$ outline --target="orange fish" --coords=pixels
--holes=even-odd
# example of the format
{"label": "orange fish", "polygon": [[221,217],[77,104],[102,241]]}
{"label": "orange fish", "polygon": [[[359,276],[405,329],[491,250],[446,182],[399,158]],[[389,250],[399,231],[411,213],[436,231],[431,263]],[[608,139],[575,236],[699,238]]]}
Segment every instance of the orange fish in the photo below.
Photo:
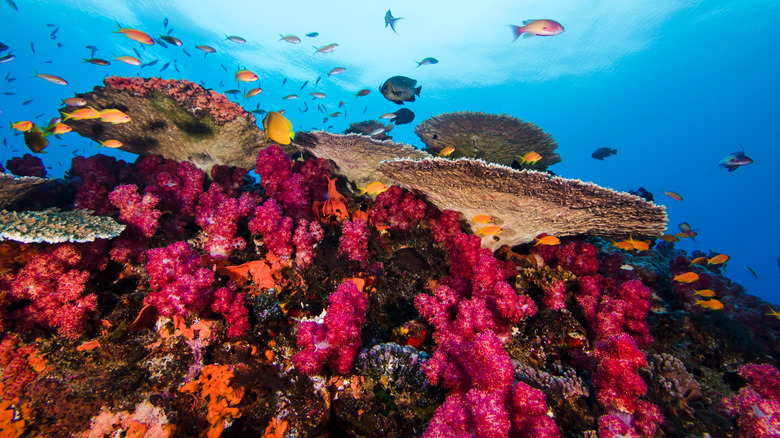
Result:
{"label": "orange fish", "polygon": [[780,319],[780,313],[779,313],[772,308],[770,307],[771,312],[764,314],[768,316],[773,316],[779,319]]}
{"label": "orange fish", "polygon": [[720,254],[718,255],[713,257],[709,259],[708,260],[708,264],[722,264],[727,262],[730,260],[730,256],[729,256],[725,254]]}
{"label": "orange fish", "polygon": [[104,142],[101,142],[100,146],[103,147],[114,148],[118,148],[122,146],[122,144],[120,141],[111,139]]}
{"label": "orange fish", "polygon": [[664,234],[659,238],[662,240],[671,243],[680,241],[678,240],[680,239],[676,236],[672,234]]}
{"label": "orange fish", "polygon": [[36,76],[37,76],[51,83],[59,85],[68,85],[68,82],[64,79],[58,76],[46,74],[41,74],[36,72]]}
{"label": "orange fish", "polygon": [[542,157],[541,155],[533,151],[527,153],[523,156],[522,157],[518,156],[516,157],[521,158],[521,162],[518,164],[522,164],[521,165],[525,163],[530,164],[532,165],[537,163]]}
{"label": "orange fish", "polygon": [[678,282],[683,283],[691,283],[696,281],[699,280],[699,275],[694,272],[687,272],[685,273],[676,275],[672,280]]}
{"label": "orange fish", "polygon": [[625,250],[633,250],[634,248],[633,244],[631,242],[627,241],[615,242],[613,240],[612,246],[615,246],[620,249]]}
{"label": "orange fish", "polygon": [[260,88],[254,88],[250,90],[249,90],[244,97],[247,98],[253,97],[259,94],[263,90]]}
{"label": "orange fish", "polygon": [[257,75],[251,71],[249,70],[240,70],[236,72],[235,76],[237,81],[244,82],[251,82],[256,81],[259,79]]}
{"label": "orange fish", "polygon": [[613,242],[613,246],[620,248],[618,249],[628,250],[645,251],[649,250],[649,242],[634,240],[630,235],[629,239],[621,242]]}
{"label": "orange fish", "polygon": [[60,122],[53,124],[46,128],[46,131],[52,134],[57,135],[58,135],[73,131],[71,127],[61,122]]}
{"label": "orange fish", "polygon": [[130,65],[137,66],[141,65],[141,61],[138,58],[130,56],[117,56],[116,59],[126,64]]}
{"label": "orange fish", "polygon": [[558,245],[561,243],[559,239],[557,237],[549,235],[541,238],[535,238],[534,240],[536,243],[535,242],[534,246],[541,245],[552,245],[550,246]]}
{"label": "orange fish", "polygon": [[724,305],[719,301],[715,299],[705,300],[700,300],[696,299],[694,305],[699,305],[703,307],[707,308],[711,310],[720,310],[724,308]]}
{"label": "orange fish", "polygon": [[478,229],[476,234],[485,236],[490,235],[495,235],[499,234],[503,232],[502,228],[496,225],[491,225]]}
{"label": "orange fish", "polygon": [[11,128],[22,132],[27,132],[31,130],[33,126],[33,122],[28,120],[24,121],[22,121],[14,123],[11,124]]}
{"label": "orange fish", "polygon": [[705,289],[701,290],[696,290],[694,291],[694,295],[698,295],[700,296],[709,298],[715,296],[715,292],[709,289]]}
{"label": "orange fish", "polygon": [[450,146],[448,146],[441,150],[438,155],[440,157],[447,157],[453,153],[455,151],[454,147]]}
{"label": "orange fish", "polygon": [[139,30],[126,28],[122,28],[117,21],[117,23],[119,30],[113,32],[116,33],[122,33],[127,37],[133,40],[141,43],[147,45],[153,45],[154,41],[149,35]]}
{"label": "orange fish", "polygon": [[367,194],[372,195],[377,195],[387,190],[389,188],[382,183],[377,181],[368,185],[367,187],[363,188],[357,187],[361,191],[357,194],[359,195]]}
{"label": "orange fish", "polygon": [[683,201],[683,197],[677,193],[676,192],[668,191],[664,191],[664,193],[672,199],[678,201]]}
{"label": "orange fish", "polygon": [[104,122],[115,124],[126,123],[131,121],[131,119],[128,115],[117,109],[107,109],[100,111],[100,120]]}
{"label": "orange fish", "polygon": [[79,109],[71,113],[62,113],[66,116],[64,120],[74,119],[75,120],[82,120],[89,119],[100,118],[101,116],[100,112],[91,107]]}
{"label": "orange fish", "polygon": [[708,260],[707,257],[705,257],[701,256],[703,257],[698,257],[692,260],[690,264],[693,265],[700,265],[702,266],[706,264]]}
{"label": "orange fish", "polygon": [[471,218],[471,221],[478,223],[485,223],[492,222],[493,218],[488,215],[482,214],[481,214]]}

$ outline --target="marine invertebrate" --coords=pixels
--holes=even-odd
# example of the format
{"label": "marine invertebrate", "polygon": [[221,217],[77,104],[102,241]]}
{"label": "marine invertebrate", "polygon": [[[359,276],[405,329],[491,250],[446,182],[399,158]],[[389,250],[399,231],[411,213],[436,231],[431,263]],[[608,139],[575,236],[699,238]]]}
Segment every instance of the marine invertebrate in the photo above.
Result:
{"label": "marine invertebrate", "polygon": [[148,258],[146,265],[146,270],[149,275],[149,282],[154,291],[148,294],[144,299],[144,304],[154,306],[161,315],[169,317],[175,315],[184,316],[202,311],[211,303],[213,292],[212,288],[213,274],[210,270],[200,267],[200,255],[184,241],[179,241],[165,247],[152,249],[147,252]]}
{"label": "marine invertebrate", "polygon": [[718,410],[731,417],[736,417],[739,428],[740,437],[777,436],[780,432],[780,370],[768,364],[748,364],[739,367],[739,375],[748,383],[737,394],[723,399]]}
{"label": "marine invertebrate", "polygon": [[43,211],[16,212],[0,210],[0,237],[25,243],[42,242],[51,243],[74,242],[90,242],[96,239],[110,239],[119,235],[125,229],[125,225],[117,223],[113,218],[105,216],[94,216],[87,210],[62,211],[54,207]]}
{"label": "marine invertebrate", "polygon": [[232,420],[241,416],[240,410],[236,406],[242,401],[245,391],[244,387],[233,388],[230,383],[234,376],[234,372],[229,364],[222,365],[213,364],[204,366],[198,379],[181,386],[178,391],[193,394],[197,394],[207,406],[206,420],[209,425],[205,431],[204,437],[217,438]]}
{"label": "marine invertebrate", "polygon": [[658,236],[664,232],[667,219],[664,207],[651,204],[638,197],[577,180],[553,177],[545,173],[525,170],[519,171],[503,166],[472,159],[449,160],[438,158],[415,161],[403,159],[382,162],[379,167],[380,171],[414,193],[422,196],[442,210],[447,209],[458,211],[466,217],[489,213],[504,230],[499,236],[484,236],[482,245],[494,249],[505,244],[512,246],[529,242],[542,233],[561,237],[586,234],[610,236],[624,235],[628,229],[636,235]]}
{"label": "marine invertebrate", "polygon": [[258,201],[257,197],[248,192],[243,194],[238,198],[227,197],[219,184],[212,184],[207,191],[200,196],[200,201],[195,210],[195,221],[201,227],[204,241],[204,248],[211,257],[225,259],[235,250],[243,249],[246,245],[245,240],[237,235],[238,221],[249,214],[255,207]]}
{"label": "marine invertebrate", "polygon": [[76,184],[77,192],[73,204],[73,209],[86,209],[94,211],[98,215],[112,214],[118,210],[109,203],[108,195],[119,183],[120,173],[126,166],[126,162],[104,155],[96,155],[88,158],[77,156],[72,159],[71,166],[71,174],[79,179]]}
{"label": "marine invertebrate", "polygon": [[332,161],[335,165],[333,172],[344,176],[357,186],[364,187],[375,181],[380,181],[390,186],[394,182],[376,170],[381,161],[397,158],[422,159],[431,156],[426,153],[406,144],[389,141],[378,141],[367,136],[355,134],[340,135],[322,131],[315,131],[307,133],[299,133],[296,139],[295,146],[304,152],[310,153],[316,157]]}
{"label": "marine invertebrate", "polygon": [[342,235],[339,240],[339,253],[346,256],[350,260],[359,262],[361,268],[365,269],[368,265],[368,240],[370,233],[367,226],[367,222],[362,219],[357,219],[353,221],[345,220],[342,224]]}
{"label": "marine invertebrate", "polygon": [[21,157],[14,157],[6,162],[6,169],[12,174],[18,176],[27,176],[45,178],[46,176],[46,170],[41,159],[30,154],[25,154]]}
{"label": "marine invertebrate", "polygon": [[469,157],[509,166],[514,161],[519,162],[526,153],[535,152],[541,155],[541,159],[534,164],[523,165],[523,167],[538,170],[545,170],[551,165],[561,161],[560,156],[555,151],[557,145],[550,135],[544,132],[534,124],[504,114],[500,115],[477,112],[462,111],[434,116],[419,123],[415,129],[416,133],[434,154],[449,146],[455,149],[450,156],[454,158]]}
{"label": "marine invertebrate", "polygon": [[418,199],[411,193],[403,190],[399,187],[394,185],[378,195],[374,203],[371,204],[368,213],[373,223],[378,225],[385,224],[393,231],[407,232],[411,230],[420,220],[424,218],[427,207],[424,201]]}
{"label": "marine invertebrate", "polygon": [[254,116],[223,95],[212,90],[207,90],[195,83],[184,80],[167,80],[156,78],[126,78],[114,76],[105,79],[104,86],[97,86],[90,92],[79,94],[89,105],[99,110],[110,108],[120,109],[132,119],[128,123],[112,124],[103,123],[98,119],[70,120],[68,125],[81,135],[99,142],[112,139],[122,142],[120,149],[140,155],[158,155],[178,161],[190,161],[198,167],[208,171],[215,164],[231,165],[248,169],[252,168],[257,151],[264,145],[262,132],[255,124]]}
{"label": "marine invertebrate", "polygon": [[263,244],[269,251],[273,252],[276,256],[286,258],[292,254],[293,246],[292,239],[293,223],[293,219],[287,216],[282,216],[282,209],[273,198],[268,198],[263,204],[255,208],[252,219],[249,222],[248,226],[253,235],[261,234]]}

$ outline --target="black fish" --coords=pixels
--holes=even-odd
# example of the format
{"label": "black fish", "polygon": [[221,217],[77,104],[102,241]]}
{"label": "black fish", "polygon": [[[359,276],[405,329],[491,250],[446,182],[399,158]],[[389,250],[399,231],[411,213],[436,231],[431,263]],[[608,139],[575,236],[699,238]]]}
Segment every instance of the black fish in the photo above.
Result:
{"label": "black fish", "polygon": [[401,106],[405,102],[415,102],[415,95],[420,97],[421,86],[415,87],[418,81],[404,76],[394,76],[385,81],[379,89],[383,96],[389,100]]}
{"label": "black fish", "polygon": [[13,10],[18,11],[18,7],[17,6],[13,0],[6,0],[6,2]]}
{"label": "black fish", "polygon": [[307,82],[306,80],[300,88],[299,91],[303,89],[308,83],[308,79]]}
{"label": "black fish", "polygon": [[25,106],[33,102],[34,100],[35,99],[30,99],[25,101],[20,105]]}
{"label": "black fish", "polygon": [[318,76],[318,77],[315,83],[315,86],[318,85],[319,81],[320,83],[321,77],[322,76]]}
{"label": "black fish", "polygon": [[592,153],[592,158],[603,161],[603,159],[612,155],[616,155],[617,153],[617,149],[612,149],[608,147],[601,147],[603,148],[599,148]]}
{"label": "black fish", "polygon": [[155,39],[156,43],[160,45],[161,47],[166,48],[167,48],[167,46],[164,41],[158,38],[159,39]]}
{"label": "black fish", "polygon": [[636,190],[629,190],[628,194],[629,193],[636,196],[640,197],[650,202],[654,202],[654,195],[646,189],[644,187],[640,187]]}
{"label": "black fish", "polygon": [[140,60],[141,56],[137,49],[135,48],[133,48],[134,52]]}
{"label": "black fish", "polygon": [[225,94],[236,95],[241,93],[241,91],[236,89],[229,89],[231,90],[227,90],[224,92]]}
{"label": "black fish", "polygon": [[34,44],[33,42],[30,42],[30,45],[31,51],[34,56],[36,55],[35,51]]}
{"label": "black fish", "polygon": [[282,86],[283,85],[287,82],[287,78],[285,77],[282,82]]}
{"label": "black fish", "polygon": [[170,62],[166,62],[163,66],[160,71],[161,72],[165,70],[169,67],[171,63]]}
{"label": "black fish", "polygon": [[171,36],[165,35],[161,35],[160,38],[161,39],[167,43],[173,45],[177,46],[181,46],[182,42],[177,38]]}
{"label": "black fish", "polygon": [[59,48],[65,47],[60,43],[58,41],[57,46]]}
{"label": "black fish", "polygon": [[399,125],[411,123],[415,119],[415,114],[410,110],[406,108],[403,108],[393,113],[397,116],[391,121],[396,125]]}

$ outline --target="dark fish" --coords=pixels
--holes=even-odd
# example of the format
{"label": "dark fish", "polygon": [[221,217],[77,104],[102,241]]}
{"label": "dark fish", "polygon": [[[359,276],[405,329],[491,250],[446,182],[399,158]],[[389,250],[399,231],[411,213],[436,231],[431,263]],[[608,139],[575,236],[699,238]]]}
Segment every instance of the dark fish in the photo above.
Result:
{"label": "dark fish", "polygon": [[43,132],[34,124],[32,129],[24,133],[24,143],[31,151],[35,153],[39,153],[43,151],[48,145],[48,141],[45,136]]}
{"label": "dark fish", "polygon": [[759,279],[759,277],[755,270],[748,266],[745,266],[746,269],[757,279]]}
{"label": "dark fish", "polygon": [[[89,45],[84,47],[91,50],[90,58],[94,58],[95,52],[99,49],[95,46],[93,45]],[[138,55],[139,57],[140,59],[140,55]],[[137,51],[136,52],[137,54]]]}
{"label": "dark fish", "polygon": [[299,91],[303,89],[308,83],[308,79],[307,82],[306,80],[300,88]]}
{"label": "dark fish", "polygon": [[304,34],[308,37],[312,37],[313,38],[318,36],[320,34],[317,32],[311,32]]}
{"label": "dark fish", "polygon": [[367,106],[365,106],[363,113],[363,115],[365,115],[367,111]]}
{"label": "dark fish", "polygon": [[4,92],[3,95],[14,95],[17,93],[11,92]]}
{"label": "dark fish", "polygon": [[166,35],[161,35],[160,38],[161,39],[169,44],[177,46],[182,46],[183,43],[178,39],[178,38]]}
{"label": "dark fish", "polygon": [[56,33],[58,32],[59,28],[60,27],[55,27],[53,31],[50,33],[50,37],[51,39],[55,39],[56,37]]}
{"label": "dark fish", "polygon": [[282,85],[286,84],[287,80],[287,78],[285,77],[282,82]]}
{"label": "dark fish", "polygon": [[172,33],[174,29],[172,28],[168,30],[167,35],[171,35],[171,33]]}
{"label": "dark fish", "polygon": [[57,46],[59,48],[65,47],[60,43],[58,41]]}
{"label": "dark fish", "polygon": [[654,202],[654,195],[645,188],[644,187],[640,187],[636,190],[629,190],[628,194],[629,193],[636,196],[640,197],[650,202]]}
{"label": "dark fish", "polygon": [[227,90],[223,93],[227,94],[232,95],[240,94],[241,92],[240,90],[234,89],[229,89],[231,90]]}
{"label": "dark fish", "polygon": [[157,64],[158,60],[154,60],[147,63],[141,65],[140,67],[143,68],[149,66],[153,66]]}
{"label": "dark fish", "polygon": [[592,158],[599,160],[604,160],[604,158],[617,154],[617,149],[612,149],[608,147],[601,147],[603,148],[599,148],[592,153]]}
{"label": "dark fish", "polygon": [[404,76],[394,76],[385,81],[380,88],[380,91],[385,98],[401,106],[405,101],[410,102],[415,102],[415,95],[420,97],[421,86],[415,87],[418,81]]}
{"label": "dark fish", "polygon": [[406,108],[403,108],[393,113],[397,116],[391,121],[396,125],[399,125],[411,123],[415,119],[415,114],[410,110]]}
{"label": "dark fish", "polygon": [[318,85],[319,81],[320,83],[321,77],[322,76],[318,76],[318,77],[315,83],[315,86]]}
{"label": "dark fish", "polygon": [[306,112],[310,109],[309,108],[306,102],[304,102],[305,109],[303,110],[302,111],[299,107],[299,111],[302,113]]}
{"label": "dark fish", "polygon": [[228,69],[222,64],[219,65],[224,69],[222,70],[226,70],[224,71],[228,72]]}
{"label": "dark fish", "polygon": [[431,57],[427,57],[425,58],[419,62],[417,62],[418,66],[417,65],[418,69],[421,65],[430,65],[437,64],[439,61],[435,58]]}
{"label": "dark fish", "polygon": [[35,51],[34,44],[33,42],[30,42],[30,45],[31,51],[34,56],[36,55]]}
{"label": "dark fish", "polygon": [[730,173],[734,171],[741,166],[752,164],[754,161],[750,158],[744,154],[744,146],[741,151],[735,152],[726,157],[719,163],[719,167],[723,167],[727,168]]}
{"label": "dark fish", "polygon": [[169,22],[168,18],[166,16],[164,19],[164,28],[167,28],[167,26]]}
{"label": "dark fish", "polygon": [[219,84],[220,87],[224,87],[224,81],[220,81]]}
{"label": "dark fish", "polygon": [[20,105],[25,106],[33,102],[34,100],[35,99],[30,99],[25,101]]}
{"label": "dark fish", "polygon": [[0,64],[4,63],[9,62],[15,59],[15,55],[11,54],[9,54],[2,57],[0,57]]}
{"label": "dark fish", "polygon": [[184,49],[182,49],[183,52],[186,56],[191,57],[191,55]]}
{"label": "dark fish", "polygon": [[88,59],[84,59],[83,62],[91,63],[92,64],[102,66],[106,66],[110,65],[110,62],[106,60],[98,58],[90,58]]}
{"label": "dark fish", "polygon": [[165,70],[169,67],[171,63],[170,62],[166,62],[163,66],[160,71],[161,72]]}
{"label": "dark fish", "polygon": [[135,48],[133,48],[134,52],[137,56],[139,58],[141,58],[141,56],[137,49]]}
{"label": "dark fish", "polygon": [[384,19],[385,21],[385,27],[390,26],[394,33],[398,34],[397,33],[394,26],[395,26],[396,21],[397,21],[404,18],[400,17],[397,18],[393,17],[390,10],[388,10],[386,14]]}
{"label": "dark fish", "polygon": [[157,39],[154,40],[162,47],[165,48],[167,48],[167,46],[163,40],[159,38]]}
{"label": "dark fish", "polygon": [[18,7],[17,6],[13,0],[6,0],[6,2],[13,10],[18,11]]}
{"label": "dark fish", "polygon": [[262,114],[266,113],[266,111],[261,109],[258,109],[250,111],[255,114]]}

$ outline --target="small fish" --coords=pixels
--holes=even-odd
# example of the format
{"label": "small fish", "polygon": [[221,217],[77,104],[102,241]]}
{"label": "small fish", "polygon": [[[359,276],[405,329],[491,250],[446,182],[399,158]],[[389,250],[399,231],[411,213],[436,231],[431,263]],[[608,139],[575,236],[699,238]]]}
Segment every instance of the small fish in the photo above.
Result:
{"label": "small fish", "polygon": [[767,316],[773,316],[779,319],[780,319],[780,314],[771,307],[770,308],[770,312],[765,314]]}
{"label": "small fish", "polygon": [[92,45],[87,45],[89,46],[85,46],[85,48],[90,49],[91,52],[90,57],[92,58],[98,50],[98,49],[96,46]]}
{"label": "small fish", "polygon": [[239,36],[231,35],[233,36],[227,36],[226,34],[226,39],[238,44],[245,44],[246,42],[247,41],[243,38]]}
{"label": "small fish", "polygon": [[536,35],[541,36],[552,36],[560,34],[565,30],[562,25],[556,21],[548,19],[540,19],[538,20],[527,20],[523,22],[523,26],[509,25],[512,29],[515,40],[522,35],[525,38],[531,37]]}
{"label": "small fish", "polygon": [[317,32],[309,32],[311,33],[306,33],[305,36],[308,37],[314,38],[318,36],[320,34]]}
{"label": "small fish", "polygon": [[694,305],[698,305],[707,308],[711,310],[720,310],[724,308],[724,305],[719,301],[715,299],[705,300],[700,300],[696,299]]}
{"label": "small fish", "polygon": [[114,33],[122,33],[127,37],[142,44],[147,45],[154,45],[154,40],[150,36],[142,31],[134,29],[124,28],[117,22],[117,26],[119,27],[119,31],[114,31]]}
{"label": "small fish", "polygon": [[155,42],[161,46],[161,47],[166,48],[168,47],[166,43],[162,40],[158,38],[159,39],[155,39]]}
{"label": "small fish", "polygon": [[169,22],[168,18],[166,17],[164,17],[164,28],[167,28],[167,26]]}
{"label": "small fish", "polygon": [[32,121],[28,120],[24,121],[23,121],[12,123],[11,124],[11,128],[22,132],[27,132],[31,130],[34,125]]}
{"label": "small fish", "polygon": [[18,7],[17,6],[13,0],[6,0],[6,2],[13,10],[18,11]]}
{"label": "small fish", "polygon": [[314,86],[315,84],[315,88],[318,85],[321,79],[321,76],[317,76],[319,77],[316,79]]}
{"label": "small fish", "polygon": [[694,291],[694,295],[698,295],[706,298],[710,298],[716,295],[715,292],[709,289],[704,289],[700,290],[696,290]]}
{"label": "small fish", "polygon": [[755,270],[748,266],[745,266],[746,269],[757,279],[759,279],[759,277],[756,272]]}
{"label": "small fish", "polygon": [[44,74],[40,74],[36,72],[36,76],[37,76],[51,83],[59,85],[68,85],[68,82],[62,78],[54,75]]}
{"label": "small fish", "polygon": [[138,58],[130,56],[120,56],[116,58],[116,59],[126,64],[130,65],[137,66],[141,65],[141,61]]}
{"label": "small fish", "polygon": [[228,72],[228,69],[223,65],[225,64],[220,64],[220,67],[226,72]]}
{"label": "small fish", "polygon": [[415,87],[418,81],[404,76],[394,76],[385,81],[380,88],[380,91],[385,98],[401,106],[405,102],[415,102],[415,96],[420,96],[421,86]]}
{"label": "small fish", "polygon": [[542,159],[541,155],[533,151],[527,153],[521,157],[519,155],[516,157],[521,158],[521,162],[519,164],[521,165],[526,163],[532,165],[536,164],[538,161]]}
{"label": "small fish", "polygon": [[678,224],[678,228],[680,229],[681,233],[678,233],[678,237],[680,237],[691,238],[693,242],[696,242],[695,237],[698,234],[691,227],[689,223],[685,222]]}
{"label": "small fish", "polygon": [[613,149],[606,147],[601,147],[603,148],[599,148],[592,153],[592,158],[603,161],[605,157],[606,158],[612,155],[616,155],[617,153],[617,149]]}
{"label": "small fish", "polygon": [[79,109],[71,113],[62,113],[65,116],[64,120],[70,120],[68,119],[79,120],[84,120],[89,119],[100,118],[101,116],[100,112],[91,107]]}
{"label": "small fish", "polygon": [[46,128],[46,132],[55,135],[60,135],[72,131],[71,127],[61,122],[59,122],[52,124]]}
{"label": "small fish", "polygon": [[730,260],[730,256],[729,256],[725,254],[719,254],[707,260],[708,265],[709,264],[722,264],[727,262]]}
{"label": "small fish", "polygon": [[215,53],[216,51],[213,47],[206,45],[198,45],[194,47],[204,52],[204,54]]}
{"label": "small fish", "polygon": [[266,141],[272,140],[282,145],[290,144],[291,140],[293,140],[295,135],[293,130],[292,123],[279,112],[270,111],[272,112],[268,112],[263,122],[263,126],[266,134]]}
{"label": "small fish", "polygon": [[34,99],[28,99],[30,100],[26,100],[20,105],[24,106],[28,105],[34,101]]}
{"label": "small fish", "polygon": [[389,9],[386,13],[384,18],[385,22],[385,27],[386,27],[390,26],[393,31],[393,32],[397,34],[397,32],[395,28],[395,23],[399,20],[403,19],[403,17],[393,17],[390,10]]}
{"label": "small fish", "polygon": [[477,223],[488,223],[493,221],[493,218],[490,216],[485,214],[481,214],[475,216],[471,218],[471,221]]}
{"label": "small fish", "polygon": [[438,153],[438,156],[441,157],[447,157],[452,154],[455,150],[455,148],[451,146],[447,146]]}
{"label": "small fish", "polygon": [[335,67],[337,68],[333,68],[328,74],[328,77],[345,72],[347,70],[343,67]]}
{"label": "small fish", "polygon": [[302,113],[308,112],[309,108],[306,102],[304,102],[304,105],[305,109],[303,110],[302,111],[299,107],[299,111]]}
{"label": "small fish", "polygon": [[31,51],[34,56],[36,55],[35,51],[34,44],[33,42],[30,42],[30,47]]}
{"label": "small fish", "polygon": [[85,99],[78,97],[73,97],[71,98],[67,98],[62,101],[65,105],[74,107],[83,106],[87,103]]}
{"label": "small fish", "polygon": [[287,77],[283,78],[282,85],[285,85],[287,81],[287,78],[285,78]]}
{"label": "small fish", "polygon": [[40,128],[33,124],[32,129],[31,129],[23,134],[25,144],[32,152],[37,153],[43,153],[43,151],[48,145],[48,140],[46,139],[46,135]]}
{"label": "small fish", "polygon": [[358,195],[368,194],[374,196],[372,195],[377,195],[389,189],[388,187],[380,181],[377,181],[370,184],[364,188],[358,187],[359,190]]}
{"label": "small fish", "polygon": [[330,44],[317,48],[315,45],[314,47],[316,50],[314,54],[319,53],[330,53],[337,49],[338,48],[338,44],[332,43],[334,44]]}
{"label": "small fish", "polygon": [[284,100],[293,100],[298,98],[298,95],[294,94],[290,94],[282,98]]}
{"label": "small fish", "polygon": [[423,65],[430,65],[437,64],[439,61],[435,58],[431,57],[427,57],[425,58],[419,62],[417,62],[417,68],[418,68]]}
{"label": "small fish", "polygon": [[296,44],[300,43],[301,39],[298,37],[294,35],[290,35],[284,36],[286,35],[279,34],[281,38],[280,38],[279,42],[283,40],[289,43]]}
{"label": "small fish", "polygon": [[676,275],[673,279],[673,281],[674,281],[682,283],[691,283],[696,281],[699,280],[699,275],[694,272],[687,272],[685,273]]}
{"label": "small fish", "polygon": [[0,52],[2,52],[8,50],[10,47],[7,45],[1,42],[0,43]]}
{"label": "small fish", "polygon": [[236,81],[243,82],[253,82],[259,79],[257,75],[253,72],[249,70],[238,70],[235,75]]}
{"label": "small fish", "polygon": [[392,126],[388,126],[390,127],[381,127],[376,129],[370,133],[369,134],[370,137],[373,137],[382,134],[391,130],[392,128]]}
{"label": "small fish", "polygon": [[0,57],[0,64],[4,63],[9,62],[15,59],[15,55],[11,54],[10,54]]}
{"label": "small fish", "polygon": [[191,55],[185,50],[187,49],[182,49],[182,51],[187,57],[191,57]]}
{"label": "small fish", "polygon": [[123,112],[117,109],[106,109],[101,111],[100,112],[100,120],[107,123],[118,124],[130,122],[131,118]]}
{"label": "small fish", "polygon": [[340,101],[338,105],[339,108],[342,108],[345,104],[345,102],[344,101]]}
{"label": "small fish", "polygon": [[676,192],[668,191],[664,191],[664,193],[672,199],[678,201],[683,201],[683,197],[677,193]]}
{"label": "small fish", "polygon": [[392,119],[396,117],[397,116],[393,113],[385,113],[380,116],[379,119]]}
{"label": "small fish", "polygon": [[87,59],[84,59],[83,62],[85,62],[100,66],[106,66],[110,65],[110,62],[106,60],[98,58],[91,58]]}
{"label": "small fish", "polygon": [[500,227],[496,225],[489,225],[478,229],[476,234],[478,235],[485,236],[490,236],[499,234],[503,232],[503,228]]}
{"label": "small fish", "polygon": [[321,98],[325,98],[327,97],[326,94],[319,92],[313,92],[309,94],[314,97],[312,98],[314,99]]}
{"label": "small fish", "polygon": [[299,90],[300,92],[307,84],[308,86],[308,82],[310,81],[306,80],[302,85]]}
{"label": "small fish", "polygon": [[154,59],[156,60],[151,61],[141,65],[141,69],[142,68],[150,66],[153,66],[157,64],[158,62],[158,60]]}
{"label": "small fish", "polygon": [[701,256],[703,257],[697,257],[692,260],[691,259],[690,265],[698,265],[702,266],[706,264],[707,264],[707,257]]}
{"label": "small fish", "polygon": [[362,89],[355,93],[355,97],[356,99],[360,97],[364,96],[370,93],[372,91],[368,89]]}
{"label": "small fish", "polygon": [[556,236],[549,236],[549,235],[541,238],[535,238],[534,240],[536,243],[535,242],[534,246],[541,245],[548,245],[552,246],[559,245],[561,242]]}
{"label": "small fish", "polygon": [[122,146],[122,142],[121,142],[117,140],[112,139],[101,142],[99,147],[118,148]]}
{"label": "small fish", "polygon": [[183,45],[182,41],[175,37],[167,35],[161,35],[160,38],[169,44],[177,46],[181,46]]}
{"label": "small fish", "polygon": [[342,113],[340,112],[335,112],[330,114],[329,113],[329,117],[334,118],[341,116]]}
{"label": "small fish", "polygon": [[752,164],[754,161],[750,158],[745,155],[743,146],[742,151],[735,152],[726,157],[719,163],[719,167],[727,168],[729,172],[733,172],[741,166]]}
{"label": "small fish", "polygon": [[[141,56],[137,49],[138,48],[133,48],[134,53],[135,53],[138,58],[141,58]],[[94,52],[93,50],[91,57],[94,57]]]}
{"label": "small fish", "polygon": [[241,91],[237,89],[229,89],[224,92],[224,94],[232,95],[236,95],[241,93]]}
{"label": "small fish", "polygon": [[680,240],[675,235],[671,234],[664,234],[659,238],[662,240],[670,243],[677,242]]}
{"label": "small fish", "polygon": [[262,89],[258,87],[259,88],[254,88],[250,90],[246,93],[244,97],[245,99],[256,96],[257,95],[261,92],[262,92]]}

